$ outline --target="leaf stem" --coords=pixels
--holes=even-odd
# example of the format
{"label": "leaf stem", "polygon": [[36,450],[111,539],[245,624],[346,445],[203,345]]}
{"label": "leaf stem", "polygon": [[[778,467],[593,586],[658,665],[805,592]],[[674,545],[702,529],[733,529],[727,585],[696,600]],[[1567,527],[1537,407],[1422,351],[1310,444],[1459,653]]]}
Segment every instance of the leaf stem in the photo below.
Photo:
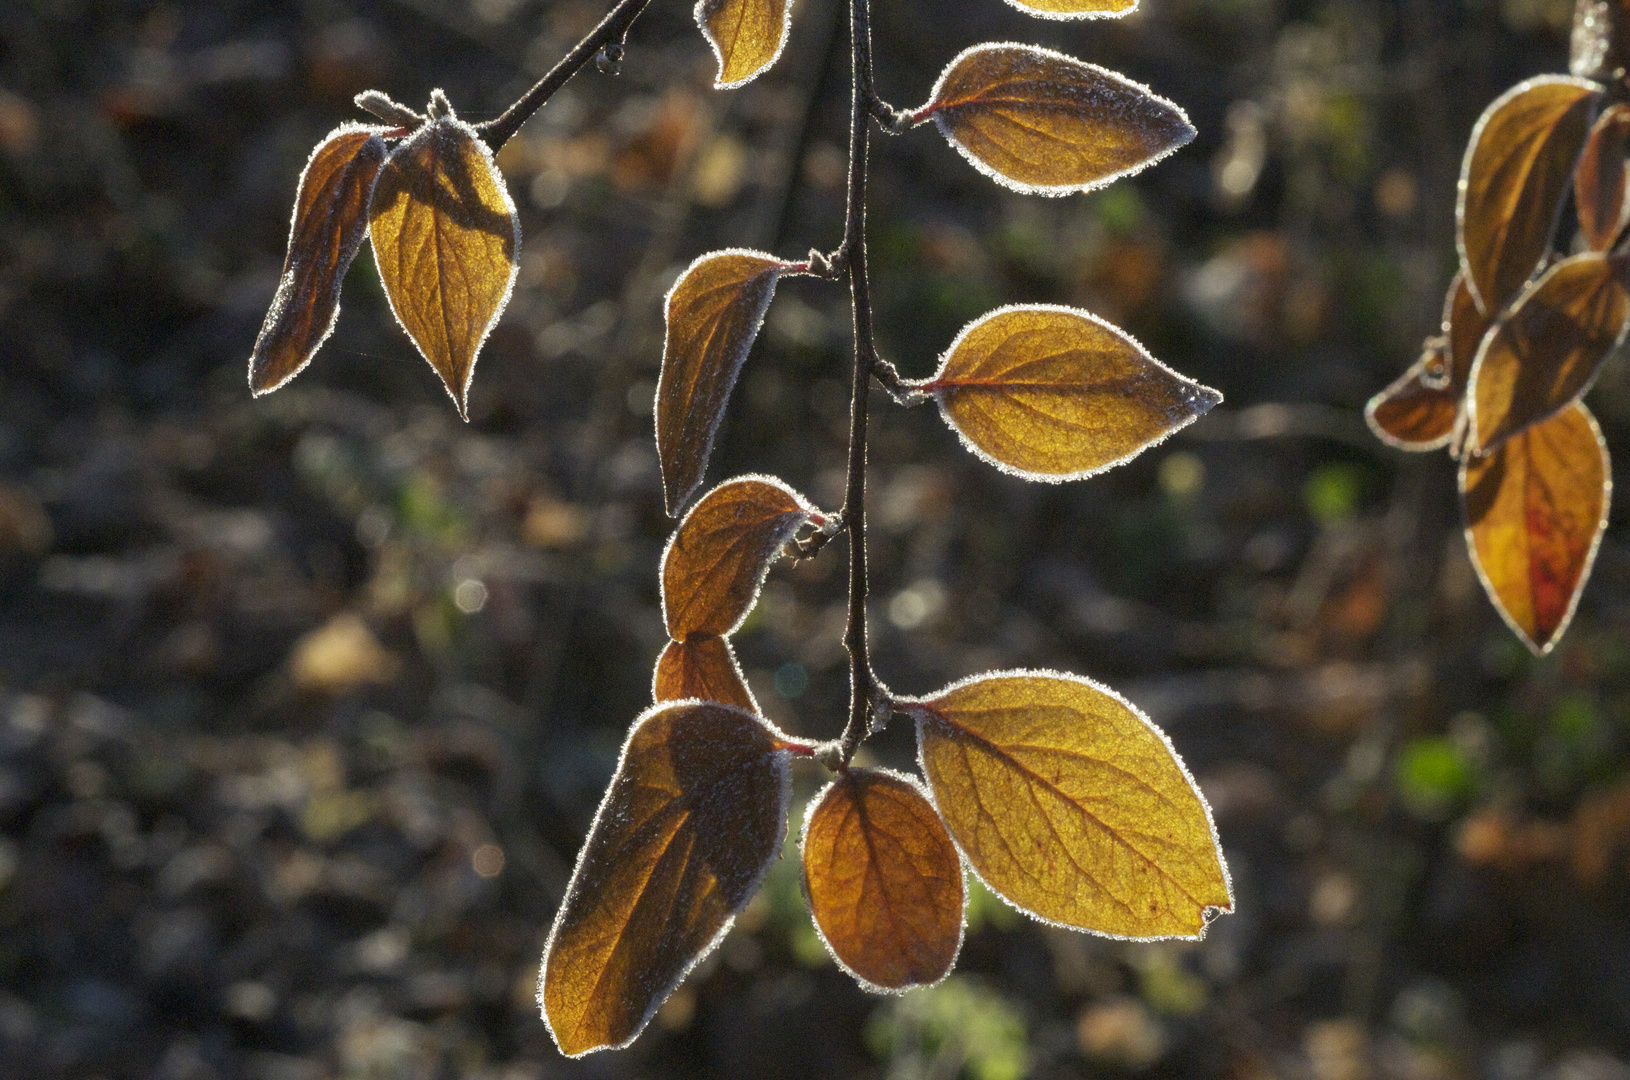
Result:
{"label": "leaf stem", "polygon": [[648,4],[650,0],[620,0],[601,22],[591,31],[536,84],[499,117],[474,126],[477,132],[494,152],[501,148],[539,108],[576,73],[598,55],[603,47],[615,46],[615,52],[620,58],[621,46],[632,24]]}

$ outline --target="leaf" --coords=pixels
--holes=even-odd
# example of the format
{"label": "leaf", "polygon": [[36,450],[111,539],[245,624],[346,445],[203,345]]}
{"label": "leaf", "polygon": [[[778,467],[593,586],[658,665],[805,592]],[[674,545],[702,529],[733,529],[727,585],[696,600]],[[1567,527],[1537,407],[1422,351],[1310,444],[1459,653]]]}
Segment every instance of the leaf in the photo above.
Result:
{"label": "leaf", "polygon": [[256,397],[279,388],[304,369],[337,322],[342,279],[368,232],[367,205],[374,183],[387,152],[379,128],[346,123],[335,129],[314,149],[301,176],[282,276],[249,362],[249,384]]}
{"label": "leaf", "polygon": [[375,184],[370,211],[370,233],[381,279],[396,319],[441,378],[463,417],[467,419],[468,389],[479,350],[507,304],[517,271],[520,230],[514,204],[485,144],[468,125],[448,115],[425,124],[390,155]]}
{"label": "leaf", "polygon": [[1582,403],[1575,403],[1555,416],[1510,438],[1486,458],[1467,455],[1461,466],[1460,481],[1469,551],[1488,596],[1507,623],[1536,654],[1543,655],[1560,639],[1572,617],[1591,568],[1606,521],[1611,491],[1610,460],[1597,423]]}
{"label": "leaf", "polygon": [[1450,440],[1462,414],[1469,373],[1489,321],[1478,311],[1462,275],[1455,275],[1445,300],[1442,335],[1427,340],[1422,357],[1401,377],[1369,401],[1364,415],[1375,434],[1387,444],[1408,451],[1425,451],[1440,448]]}
{"label": "leaf", "polygon": [[779,57],[786,44],[791,22],[791,0],[698,0],[693,14],[720,66],[714,85],[716,89],[729,89],[744,85],[769,68]]}
{"label": "leaf", "polygon": [[1624,282],[1626,259],[1590,252],[1568,258],[1554,265],[1520,298],[1504,319],[1485,338],[1471,373],[1468,399],[1469,444],[1481,455],[1525,427],[1555,414],[1586,391],[1606,359],[1624,338],[1630,301]]}
{"label": "leaf", "polygon": [[1137,7],[1137,0],[1007,0],[1011,5],[1032,16],[1050,19],[1090,19],[1122,17],[1132,12]]}
{"label": "leaf", "polygon": [[698,699],[721,702],[756,713],[760,710],[742,675],[731,645],[724,639],[714,634],[693,634],[682,641],[670,641],[660,656],[653,676],[653,697],[657,703],[689,699]]}
{"label": "leaf", "polygon": [[667,512],[674,516],[700,484],[724,410],[741,367],[761,325],[780,275],[794,265],[760,252],[734,249],[702,255],[675,282],[666,299],[666,339],[656,395],[655,424]]}
{"label": "leaf", "polygon": [[803,497],[775,478],[750,476],[730,480],[715,487],[689,511],[671,537],[662,560],[662,602],[670,636],[678,641],[698,633],[728,635],[738,628],[751,609],[775,556],[805,522],[825,520]]}
{"label": "leaf", "polygon": [[960,947],[966,896],[960,857],[935,809],[914,780],[889,771],[850,767],[811,802],[802,839],[803,866],[807,893],[816,926],[837,960],[870,990],[896,991],[937,982],[950,971]]}
{"label": "leaf", "polygon": [[963,51],[944,69],[926,105],[911,116],[917,124],[932,118],[952,145],[978,169],[999,182],[1021,192],[1056,195],[1098,188],[1160,160],[1193,139],[1196,133],[1182,109],[1143,86],[1113,72],[1048,49],[1011,44],[981,44]]}
{"label": "leaf", "polygon": [[1626,156],[1630,149],[1630,105],[1619,103],[1605,109],[1591,130],[1574,175],[1575,199],[1579,223],[1590,251],[1607,251],[1630,220],[1630,200],[1626,200]]}
{"label": "leaf", "polygon": [[734,917],[753,895],[780,850],[790,787],[786,750],[780,737],[759,719],[742,710],[712,702],[656,706],[636,720],[582,850],[545,949],[538,995],[544,1018],[561,1052],[575,1057],[597,1049],[623,1046],[633,1040],[691,967],[721,940]]}
{"label": "leaf", "polygon": [[936,804],[958,846],[984,882],[1015,905],[1040,918],[1109,935],[1129,938],[1199,937],[1209,908],[1232,910],[1230,885],[1208,806],[1164,735],[1122,697],[1086,679],[1051,672],[1013,671],[978,676],[950,686],[931,698],[898,705],[916,719],[920,758]]}
{"label": "leaf", "polygon": [[1520,83],[1491,103],[1473,129],[1463,161],[1457,210],[1457,242],[1461,264],[1480,309],[1491,316],[1504,307],[1534,272],[1547,247],[1556,218],[1556,208],[1572,177],[1575,161],[1586,135],[1590,110],[1602,88],[1586,80],[1547,75]]}
{"label": "leaf", "polygon": [[1200,417],[1223,399],[1220,393],[1175,373],[1153,358],[1130,336],[1083,310],[1049,305],[1002,307],[965,326],[951,345],[933,379],[911,384],[935,397],[946,420],[976,455],[1027,479],[1056,482],[1089,476],[1125,461]]}

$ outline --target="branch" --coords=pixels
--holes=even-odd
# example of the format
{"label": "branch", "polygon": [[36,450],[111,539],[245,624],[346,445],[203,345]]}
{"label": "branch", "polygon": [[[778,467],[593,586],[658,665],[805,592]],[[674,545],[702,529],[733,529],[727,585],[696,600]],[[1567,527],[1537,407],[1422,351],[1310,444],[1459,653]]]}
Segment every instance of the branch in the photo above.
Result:
{"label": "branch", "polygon": [[623,43],[632,24],[647,5],[650,0],[620,0],[597,26],[587,35],[533,87],[498,118],[473,126],[494,152],[501,148],[539,108],[578,71],[605,48],[607,61],[613,72],[622,52]]}

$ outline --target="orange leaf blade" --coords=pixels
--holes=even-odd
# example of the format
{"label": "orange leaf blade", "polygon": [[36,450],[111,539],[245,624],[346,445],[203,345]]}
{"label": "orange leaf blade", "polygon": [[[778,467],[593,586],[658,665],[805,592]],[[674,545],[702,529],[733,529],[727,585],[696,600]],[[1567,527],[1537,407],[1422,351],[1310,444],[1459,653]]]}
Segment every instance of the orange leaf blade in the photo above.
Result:
{"label": "orange leaf blade", "polygon": [[939,812],[969,863],[993,890],[1039,918],[1108,935],[1133,938],[1199,937],[1210,909],[1231,910],[1233,895],[1208,806],[1167,740],[1141,713],[1113,692],[1087,680],[1055,673],[1016,671],[974,677],[923,701],[900,706],[916,718],[920,758]]}
{"label": "orange leaf blade", "polygon": [[802,839],[804,877],[815,924],[837,960],[869,989],[893,991],[938,982],[951,970],[961,943],[965,892],[960,858],[936,810],[913,780],[891,772],[851,767],[811,802]]}
{"label": "orange leaf blade", "polygon": [[791,0],[699,0],[694,10],[694,16],[717,59],[719,68],[714,85],[716,89],[729,89],[744,85],[772,66],[784,49],[791,25]]}
{"label": "orange leaf blade", "polygon": [[1586,137],[1589,108],[1602,89],[1587,80],[1548,75],[1519,84],[1491,103],[1475,126],[1463,161],[1457,210],[1457,244],[1463,271],[1483,312],[1495,315],[1532,275],[1545,251],[1554,223],[1554,209],[1572,177],[1576,157]]}
{"label": "orange leaf blade", "polygon": [[1630,200],[1626,200],[1626,156],[1630,149],[1630,105],[1618,103],[1605,110],[1591,130],[1574,175],[1575,198],[1580,226],[1589,249],[1595,251],[1607,251],[1630,220]]}
{"label": "orange leaf blade", "polygon": [[712,702],[657,706],[636,720],[579,859],[545,948],[538,997],[545,1021],[562,1052],[571,1057],[632,1042],[689,969],[719,941],[779,853],[790,789],[786,751],[777,749],[778,736],[753,715]]}
{"label": "orange leaf blade", "polygon": [[657,442],[667,511],[674,516],[700,484],[725,408],[741,367],[761,325],[779,277],[792,265],[763,253],[729,249],[701,256],[680,276],[667,296],[664,353],[657,386],[655,416]]}
{"label": "orange leaf blade", "polygon": [[341,282],[368,232],[367,206],[376,177],[387,155],[380,128],[346,124],[334,130],[314,149],[301,176],[282,277],[249,362],[249,384],[256,397],[280,388],[303,369],[332,331],[338,317]]}
{"label": "orange leaf blade", "polygon": [[1196,133],[1182,109],[1144,87],[1113,72],[1048,49],[1008,44],[983,44],[965,50],[946,67],[918,118],[933,118],[948,141],[978,169],[999,182],[1022,192],[1056,195],[1099,188],[1120,177],[1136,173],[1191,141]]}
{"label": "orange leaf blade", "polygon": [[1364,414],[1373,432],[1384,442],[1399,449],[1418,452],[1440,448],[1450,441],[1463,413],[1465,391],[1478,348],[1489,322],[1477,309],[1463,275],[1457,274],[1451,283],[1445,302],[1441,337],[1428,340],[1424,353],[1402,376],[1370,400]]}
{"label": "orange leaf blade", "polygon": [[1044,305],[1001,308],[967,325],[948,349],[937,374],[919,387],[934,395],[946,420],[975,454],[1005,470],[1029,479],[1055,482],[1087,477],[1124,462],[1205,414],[1222,399],[1221,394],[1164,367],[1127,334],[1084,311]]}
{"label": "orange leaf blade", "polygon": [[732,705],[756,713],[760,711],[750,689],[746,684],[729,642],[715,635],[697,634],[680,641],[670,641],[658,659],[653,678],[653,699],[658,703],[690,699],[698,699]]}
{"label": "orange leaf blade", "polygon": [[1593,417],[1581,402],[1511,438],[1486,457],[1466,456],[1459,473],[1468,548],[1486,591],[1506,622],[1537,655],[1547,653],[1567,629],[1589,574],[1606,521],[1611,492],[1611,467],[1605,443]]}
{"label": "orange leaf blade", "polygon": [[507,305],[518,268],[520,229],[514,204],[485,144],[467,124],[448,116],[425,124],[390,155],[375,184],[370,211],[370,233],[381,280],[396,318],[443,382],[463,418],[467,418],[468,389],[481,345]]}
{"label": "orange leaf blade", "polygon": [[1137,0],[1007,0],[1011,5],[1032,16],[1050,19],[1083,19],[1116,18],[1129,14],[1137,7]]}
{"label": "orange leaf blade", "polygon": [[1485,339],[1472,372],[1469,399],[1470,446],[1484,454],[1510,436],[1566,407],[1588,389],[1606,358],[1624,338],[1630,313],[1630,294],[1624,285],[1624,260],[1589,251],[1557,263],[1538,280]]}
{"label": "orange leaf blade", "polygon": [[721,483],[695,504],[674,532],[662,559],[662,602],[670,637],[681,641],[694,634],[729,635],[750,612],[774,558],[804,523],[819,515],[803,497],[778,480],[768,477],[744,477]]}

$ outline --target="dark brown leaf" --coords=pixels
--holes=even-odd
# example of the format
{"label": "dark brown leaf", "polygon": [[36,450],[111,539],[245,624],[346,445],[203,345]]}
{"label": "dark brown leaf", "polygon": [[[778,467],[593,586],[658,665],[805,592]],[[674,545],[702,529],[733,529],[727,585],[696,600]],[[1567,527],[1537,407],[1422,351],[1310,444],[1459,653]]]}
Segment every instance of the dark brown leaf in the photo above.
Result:
{"label": "dark brown leaf", "polygon": [[1463,162],[1457,211],[1457,241],[1463,270],[1480,309],[1491,316],[1499,312],[1533,274],[1546,250],[1556,219],[1556,208],[1571,179],[1574,165],[1587,132],[1590,110],[1602,88],[1586,80],[1546,75],[1519,84],[1492,102],[1474,127]]}
{"label": "dark brown leaf", "polygon": [[1410,451],[1428,451],[1448,444],[1464,412],[1465,387],[1488,321],[1477,309],[1462,275],[1456,275],[1446,296],[1442,335],[1428,340],[1421,358],[1401,377],[1369,401],[1365,416],[1376,435],[1391,446]]}
{"label": "dark brown leaf", "polygon": [[439,376],[461,412],[467,418],[468,389],[481,345],[506,306],[517,270],[520,232],[516,210],[488,149],[471,127],[449,115],[426,123],[390,155],[376,180],[370,211],[370,233],[381,280],[398,321]]}
{"label": "dark brown leaf", "polygon": [[780,851],[790,788],[786,743],[762,721],[743,710],[714,703],[658,705],[637,719],[580,855],[545,949],[538,996],[547,1025],[562,1052],[575,1057],[595,1050],[623,1046],[633,1040],[691,967],[719,942]]}
{"label": "dark brown leaf", "polygon": [[1467,455],[1461,467],[1460,486],[1465,513],[1467,546],[1488,595],[1511,628],[1537,654],[1544,654],[1560,639],[1572,617],[1591,568],[1606,521],[1611,489],[1610,460],[1598,426],[1584,405],[1578,402],[1507,440],[1485,458]]}
{"label": "dark brown leaf", "polygon": [[699,699],[729,704],[757,713],[759,708],[741,673],[732,648],[727,640],[713,634],[693,634],[682,641],[670,641],[660,656],[653,676],[653,698],[658,703],[688,699]]}
{"label": "dark brown leaf", "polygon": [[1510,436],[1566,407],[1588,389],[1606,358],[1624,338],[1630,309],[1630,296],[1625,287],[1625,258],[1588,252],[1558,262],[1525,292],[1499,324],[1485,338],[1472,371],[1468,403],[1469,446],[1482,455]]}
{"label": "dark brown leaf", "polygon": [[914,780],[891,772],[851,767],[810,803],[802,843],[806,889],[817,928],[839,962],[869,988],[890,991],[935,983],[950,971],[961,943],[965,892],[961,860],[940,817]]}
{"label": "dark brown leaf", "polygon": [[701,482],[714,439],[739,372],[762,323],[779,277],[794,265],[764,253],[742,250],[726,250],[701,256],[678,278],[666,299],[666,338],[655,403],[656,435],[668,514],[676,515]]}
{"label": "dark brown leaf", "polygon": [[367,206],[376,177],[387,155],[380,128],[346,124],[332,131],[314,150],[301,177],[282,277],[249,362],[249,383],[255,396],[280,388],[308,364],[337,321],[341,283],[368,230]]}
{"label": "dark brown leaf", "polygon": [[1607,252],[1630,218],[1630,200],[1626,200],[1626,156],[1630,146],[1630,105],[1619,103],[1605,109],[1591,130],[1574,175],[1575,199],[1580,227],[1590,250]]}
{"label": "dark brown leaf", "polygon": [[698,633],[725,635],[732,633],[749,613],[775,556],[805,522],[824,520],[803,497],[775,478],[751,476],[730,480],[715,487],[689,511],[671,537],[662,562],[662,602],[670,636],[677,641]]}

